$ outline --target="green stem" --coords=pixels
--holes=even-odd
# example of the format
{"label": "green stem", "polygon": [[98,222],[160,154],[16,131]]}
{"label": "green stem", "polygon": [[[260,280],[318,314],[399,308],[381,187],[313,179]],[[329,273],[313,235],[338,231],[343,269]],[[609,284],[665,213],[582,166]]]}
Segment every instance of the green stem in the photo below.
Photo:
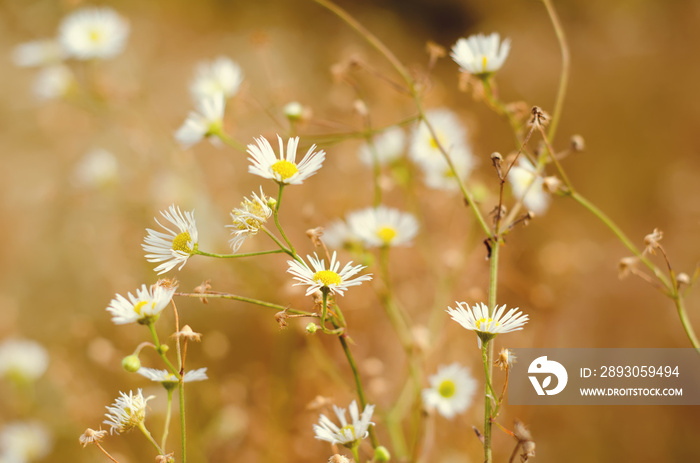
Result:
{"label": "green stem", "polygon": [[358,449],[359,447],[359,445],[353,445],[350,450],[351,450],[353,457],[353,458],[356,463],[360,463],[360,458]]}
{"label": "green stem", "polygon": [[296,260],[301,262],[300,258],[293,251],[289,249],[273,234],[264,226],[260,228],[279,246],[282,251],[290,256]]}
{"label": "green stem", "polygon": [[159,339],[155,330],[154,323],[148,323],[148,327],[154,340],[154,343],[156,347],[156,350],[161,358],[167,366],[170,371],[175,375],[177,379],[181,379],[179,369],[175,368],[166,356],[159,341]]}
{"label": "green stem", "polygon": [[379,155],[370,134],[366,138],[368,148],[371,154],[373,174],[374,190],[374,198],[373,203],[374,207],[378,207],[381,203],[382,199],[382,195],[380,183],[381,170],[379,162]]}
{"label": "green stem", "polygon": [[167,404],[166,415],[164,424],[164,428],[161,443],[161,448],[166,449],[167,438],[168,437],[171,418],[172,413],[172,404],[173,388],[166,388],[167,394]]}
{"label": "green stem", "polygon": [[181,379],[178,385],[178,391],[180,406],[180,417],[181,437],[182,459],[182,463],[186,463],[186,431],[185,408],[184,383]]}
{"label": "green stem", "polygon": [[263,255],[281,253],[287,252],[287,249],[278,249],[263,251],[235,254],[221,254],[211,253],[199,250],[195,251],[195,254],[209,257],[220,258],[230,258],[249,257]]}
{"label": "green stem", "polygon": [[227,145],[237,150],[242,152],[246,152],[246,146],[240,143],[233,139],[223,132],[223,130],[219,130],[212,134],[212,135],[217,137]]}
{"label": "green stem", "polygon": [[[485,402],[484,409],[484,459],[485,463],[491,463],[492,459],[491,439],[492,433],[492,403],[490,397],[495,397],[491,384],[491,380],[493,367],[493,342],[484,342],[482,348],[482,360],[484,364],[485,378],[484,398]],[[495,312],[497,296],[498,270],[498,266],[500,250],[500,238],[497,234],[492,241],[492,247],[490,259],[490,271],[488,303],[491,318]]]}
{"label": "green stem", "polygon": [[292,254],[295,259],[297,258],[297,254],[290,240],[289,240],[280,224],[278,214],[281,203],[283,191],[285,186],[283,183],[279,183],[279,188],[277,202],[273,211],[273,215],[276,226],[283,238]]}
{"label": "green stem", "polygon": [[164,455],[164,452],[158,444],[153,438],[151,434],[145,426],[144,422],[140,422],[137,426],[138,428],[144,435],[147,439],[155,448],[158,451],[159,455]]}
{"label": "green stem", "polygon": [[684,301],[681,295],[676,293],[675,297],[673,298],[682,325],[693,347],[700,353],[700,343],[688,318],[685,309]]}
{"label": "green stem", "polygon": [[570,65],[570,56],[569,49],[564,32],[557,14],[552,5],[551,0],[542,0],[552,23],[560,47],[562,59],[561,71],[554,110],[550,124],[547,138],[550,142],[553,141],[563,108],[563,104],[567,89]]}
{"label": "green stem", "polygon": [[173,295],[177,296],[197,298],[217,298],[235,300],[252,304],[280,311],[285,311],[290,314],[307,316],[316,318],[319,316],[313,313],[294,309],[288,307],[259,300],[242,296],[240,296],[228,293],[176,293]]}

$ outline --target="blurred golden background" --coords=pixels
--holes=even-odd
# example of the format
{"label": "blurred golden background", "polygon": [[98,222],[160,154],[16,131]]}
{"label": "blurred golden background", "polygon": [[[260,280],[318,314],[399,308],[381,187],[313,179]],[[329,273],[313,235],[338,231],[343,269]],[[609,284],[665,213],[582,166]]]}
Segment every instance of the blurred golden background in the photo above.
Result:
{"label": "blurred golden background", "polygon": [[[62,17],[86,1],[4,0],[0,3],[0,56],[6,57],[0,84],[1,169],[0,340],[19,337],[40,341],[50,352],[49,371],[29,389],[0,381],[0,424],[34,417],[48,424],[55,438],[51,461],[89,462],[103,458],[94,447],[80,448],[77,437],[88,427],[97,428],[118,391],[141,388],[160,397],[150,403],[148,425],[161,429],[164,393],[146,379],[123,371],[119,361],[148,335],[141,326],[114,326],[105,310],[115,293],[125,294],[157,279],[140,246],[158,211],[175,202],[184,210],[195,209],[202,250],[227,253],[229,211],[260,185],[274,195],[274,184],[247,173],[246,154],[204,142],[183,152],[172,137],[192,106],[187,89],[197,63],[224,54],[240,64],[246,76],[240,93],[227,107],[226,130],[241,142],[288,131],[281,107],[296,100],[313,110],[313,118],[298,129],[304,148],[319,134],[363,129],[353,106],[355,90],[332,79],[331,66],[355,56],[398,81],[387,62],[339,19],[309,0],[107,2],[132,25],[126,51],[115,58],[78,71],[89,78],[105,102],[37,101],[32,96],[33,69],[14,67],[10,57],[16,44],[53,35]],[[583,135],[587,150],[566,159],[564,166],[578,189],[613,218],[640,248],[644,235],[659,227],[675,270],[692,273],[698,260],[700,164],[697,130],[700,113],[698,49],[700,10],[699,2],[572,0],[555,2],[572,49],[571,79],[555,146],[565,148],[571,135]],[[305,408],[319,394],[344,407],[354,398],[351,376],[336,340],[305,334],[303,319],[281,330],[269,310],[231,301],[178,300],[181,319],[203,335],[202,344],[191,346],[188,357],[192,368],[207,367],[210,380],[187,387],[190,461],[327,461],[330,446],[312,437],[318,414]],[[639,278],[618,279],[617,262],[629,253],[601,223],[571,200],[556,198],[547,213],[511,235],[502,251],[499,302],[523,309],[531,318],[525,330],[496,338],[496,347],[690,347],[671,302]],[[561,56],[543,4],[534,0],[484,2],[443,0],[338,2],[389,46],[416,75],[426,76],[428,39],[448,48],[461,36],[496,31],[512,40],[511,54],[497,77],[501,98],[553,110]],[[474,337],[442,314],[447,304],[485,300],[489,273],[480,232],[457,196],[420,187],[412,200],[397,185],[389,185],[384,203],[419,214],[423,226],[417,247],[392,251],[394,287],[418,327],[425,327],[436,310],[443,335],[424,348],[427,375],[455,360],[469,366],[481,384],[480,358]],[[506,406],[498,421],[509,427],[517,417],[530,426],[540,462],[699,461],[696,437],[700,424],[695,406],[541,407]],[[372,203],[371,173],[356,159],[360,139],[319,146],[328,152],[323,169],[302,186],[287,188],[280,218],[303,254],[314,251],[304,232]],[[405,357],[370,285],[362,285],[341,299],[371,402],[387,407],[405,380]],[[170,272],[187,292],[207,279],[214,288],[308,310],[311,303],[292,282],[280,255],[225,262],[196,256],[179,272]],[[498,183],[487,156],[515,150],[506,121],[458,89],[457,65],[442,58],[430,75],[425,107],[451,107],[467,127],[474,154],[482,160],[469,181],[495,192]],[[483,398],[477,397],[471,408],[452,423],[437,416],[431,462],[482,461],[481,447],[470,426],[483,426]],[[366,71],[352,74],[377,128],[416,115],[411,101]],[[100,147],[116,155],[119,174],[114,182],[96,187],[76,183],[75,169],[87,152]],[[151,460],[152,450],[141,436],[131,433],[104,441],[121,463]],[[495,461],[507,461],[513,446],[512,438],[494,429]],[[439,272],[456,272],[456,284],[448,294],[438,293]],[[691,292],[688,301],[689,318],[700,327],[699,298]],[[268,249],[262,235],[246,241],[244,250]],[[481,210],[488,212],[496,201],[487,195]],[[170,313],[158,324],[166,337]],[[376,419],[379,436],[386,440],[380,417]],[[176,426],[169,441],[176,448]]]}

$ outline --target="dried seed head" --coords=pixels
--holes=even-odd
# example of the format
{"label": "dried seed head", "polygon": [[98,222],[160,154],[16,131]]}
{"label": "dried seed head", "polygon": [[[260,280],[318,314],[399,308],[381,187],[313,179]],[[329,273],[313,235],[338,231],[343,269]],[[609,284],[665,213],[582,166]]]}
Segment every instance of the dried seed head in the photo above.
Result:
{"label": "dried seed head", "polygon": [[432,41],[428,41],[426,44],[426,50],[429,56],[429,68],[432,69],[437,61],[437,60],[446,56],[447,54],[446,49],[438,44]]}
{"label": "dried seed head", "polygon": [[535,443],[532,441],[527,441],[522,444],[522,448],[521,461],[522,463],[527,462],[530,457],[535,457]]}
{"label": "dried seed head", "polygon": [[171,336],[175,338],[185,339],[197,342],[201,342],[201,333],[194,332],[189,325],[186,325],[181,328],[182,329]]}
{"label": "dried seed head", "polygon": [[540,108],[534,105],[531,110],[531,118],[528,124],[542,127],[546,127],[550,119],[549,115]]}
{"label": "dried seed head", "polygon": [[495,361],[494,364],[503,370],[509,369],[516,362],[516,358],[514,354],[509,350],[503,347],[499,353],[498,357]]}
{"label": "dried seed head", "polygon": [[328,461],[330,463],[350,463],[350,460],[346,457],[342,455],[338,454],[334,454],[336,455],[331,456]]}
{"label": "dried seed head", "polygon": [[353,107],[358,114],[363,117],[368,117],[366,116],[370,113],[366,104],[363,100],[358,99],[353,102]]}
{"label": "dried seed head", "polygon": [[161,279],[157,281],[157,282],[154,286],[159,286],[165,289],[176,289],[178,286],[178,281],[175,279]]}
{"label": "dried seed head", "polygon": [[107,433],[107,431],[103,430],[94,430],[88,427],[85,432],[79,437],[79,442],[84,448],[91,443],[94,443],[102,441]]}
{"label": "dried seed head", "polygon": [[280,329],[286,328],[288,326],[287,319],[289,318],[286,312],[287,311],[280,311],[275,314],[275,319],[279,325]]}
{"label": "dried seed head", "polygon": [[324,244],[321,242],[321,238],[324,232],[324,227],[317,227],[315,228],[306,230],[306,235],[312,242],[316,247],[320,247]]}
{"label": "dried seed head", "polygon": [[171,463],[175,461],[174,458],[174,452],[164,455],[157,455],[155,459],[156,463]]}
{"label": "dried seed head", "polygon": [[663,238],[663,233],[660,229],[655,228],[652,233],[645,236],[644,241],[645,247],[646,245],[645,251],[646,253],[655,254],[655,250],[660,247],[659,241]]}
{"label": "dried seed head", "polygon": [[532,440],[532,436],[526,426],[521,421],[516,419],[514,422],[514,427],[513,431],[516,438],[521,442],[530,441]]}
{"label": "dried seed head", "polygon": [[580,152],[584,151],[585,147],[585,143],[583,137],[580,135],[573,135],[570,140],[571,146],[571,150],[574,152]]}
{"label": "dried seed head", "polygon": [[638,261],[638,258],[633,256],[625,257],[620,260],[618,266],[618,278],[622,279],[628,276],[636,265]]}
{"label": "dried seed head", "polygon": [[689,285],[691,281],[689,276],[686,273],[682,272],[678,274],[676,278],[679,284]]}
{"label": "dried seed head", "polygon": [[306,410],[311,411],[315,411],[331,406],[332,402],[331,398],[326,397],[318,395],[311,401],[306,405]]}
{"label": "dried seed head", "polygon": [[561,180],[555,176],[548,176],[543,179],[543,188],[546,192],[551,193],[556,193],[561,188],[562,184]]}

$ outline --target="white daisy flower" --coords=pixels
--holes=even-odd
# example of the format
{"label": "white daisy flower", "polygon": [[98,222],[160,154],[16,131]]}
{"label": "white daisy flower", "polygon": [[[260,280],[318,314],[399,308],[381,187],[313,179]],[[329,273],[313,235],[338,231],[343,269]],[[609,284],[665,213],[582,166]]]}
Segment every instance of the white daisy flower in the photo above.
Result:
{"label": "white daisy flower", "polygon": [[[188,148],[198,143],[203,139],[220,133],[223,127],[223,121],[225,109],[225,99],[222,93],[203,97],[197,101],[197,111],[191,111],[183,124],[175,133],[175,137],[183,149]],[[209,138],[212,142],[217,139]]]}
{"label": "white daisy flower", "polygon": [[437,142],[433,137],[425,121],[420,122],[413,131],[412,140],[409,149],[409,154],[412,160],[420,165],[430,165],[445,157],[440,150],[440,146],[452,156],[453,152],[463,150],[469,153],[470,151],[467,147],[465,130],[454,113],[446,108],[426,111],[426,117],[433,129],[437,138]]}
{"label": "white daisy flower", "polygon": [[[455,191],[459,190],[459,183],[454,171],[450,167],[446,160],[442,156],[439,158],[435,158],[430,162],[425,162],[420,165],[424,173],[424,182],[429,188],[450,191]],[[457,147],[450,152],[450,157],[453,166],[460,180],[464,182],[467,178],[475,166],[476,161],[473,155],[469,152],[467,146]]]}
{"label": "white daisy flower", "polygon": [[526,158],[520,158],[518,165],[512,167],[508,173],[508,177],[514,196],[523,202],[526,207],[537,215],[543,214],[549,206],[551,198],[544,188],[544,179],[536,174],[536,169]]}
{"label": "white daisy flower", "polygon": [[0,377],[7,377],[16,379],[22,381],[32,381],[36,380],[44,374],[48,367],[49,357],[47,350],[40,344],[34,341],[22,339],[9,339],[0,344]]}
{"label": "white daisy flower", "polygon": [[347,221],[352,233],[360,239],[366,247],[372,247],[410,245],[419,228],[418,222],[412,214],[383,206],[379,206],[375,208],[368,208],[351,213],[347,217]]}
{"label": "white daisy flower", "polygon": [[40,460],[47,456],[50,452],[53,446],[53,438],[48,428],[44,424],[37,421],[32,421],[28,422],[13,422],[6,425],[0,431],[0,461],[10,463],[26,463],[31,461]]}
{"label": "white daisy flower", "polygon": [[487,342],[498,334],[519,330],[523,330],[523,326],[528,320],[528,315],[524,314],[517,308],[511,309],[504,315],[506,305],[496,308],[492,317],[489,313],[488,307],[483,303],[476,304],[470,308],[466,302],[456,302],[458,306],[455,310],[449,306],[447,312],[451,318],[466,329],[475,331],[479,337],[480,341]]}
{"label": "white daisy flower", "polygon": [[134,323],[147,324],[155,321],[170,302],[177,287],[176,285],[162,284],[160,282],[153,285],[148,289],[144,283],[141,288],[136,290],[136,295],[128,294],[128,299],[118,294],[112,300],[106,310],[112,315],[112,320],[116,325]]}
{"label": "white daisy flower", "polygon": [[118,163],[116,157],[110,152],[102,148],[98,148],[90,151],[79,161],[74,170],[72,179],[75,186],[80,187],[98,188],[114,184],[118,178]]}
{"label": "white daisy flower", "polygon": [[[175,375],[166,370],[161,370],[142,367],[137,370],[137,373],[152,381],[161,383],[166,389],[171,389],[178,385],[179,381]],[[206,372],[207,368],[201,368],[196,370],[192,370],[185,373],[183,378],[183,382],[203,381],[208,379]]]}
{"label": "white daisy flower", "polygon": [[17,45],[13,50],[12,57],[14,64],[20,67],[29,67],[48,66],[60,63],[66,56],[64,49],[55,39],[41,39],[27,42]]}
{"label": "white daisy flower", "polygon": [[325,268],[325,262],[314,253],[314,257],[307,255],[307,259],[311,264],[311,269],[306,263],[297,261],[288,261],[288,272],[295,276],[292,278],[300,282],[294,285],[309,285],[305,295],[310,295],[316,291],[325,288],[332,294],[338,292],[341,296],[348,287],[360,285],[362,282],[371,280],[371,274],[364,275],[351,279],[355,275],[367,266],[362,265],[352,266],[352,262],[347,263],[339,272],[340,263],[336,259],[336,252],[334,252],[328,269]]}
{"label": "white daisy flower", "polygon": [[62,20],[59,29],[59,41],[69,55],[82,60],[97,58],[111,58],[122,52],[125,47],[129,32],[129,23],[109,7],[90,7],[77,10]]}
{"label": "white daisy flower", "polygon": [[510,48],[510,39],[506,39],[500,42],[500,37],[498,33],[493,33],[488,36],[481,34],[473,35],[466,39],[461,37],[452,48],[451,56],[463,71],[479,76],[487,75],[500,69],[508,55]]}
{"label": "white daisy flower", "polygon": [[[373,142],[374,147],[377,157],[377,161],[379,165],[386,165],[390,164],[401,157],[405,149],[406,141],[406,137],[404,131],[398,127],[392,127],[374,137]],[[359,157],[362,162],[369,166],[373,166],[373,157],[371,147],[367,144],[363,144],[360,148],[359,153]]]}
{"label": "white daisy flower", "polygon": [[55,65],[43,68],[35,76],[32,88],[33,93],[37,99],[44,101],[44,100],[59,99],[64,97],[69,94],[75,83],[75,79],[71,70],[66,66],[62,64]]}
{"label": "white daisy flower", "polygon": [[325,152],[322,150],[315,152],[316,145],[312,145],[300,162],[296,164],[296,154],[299,137],[289,138],[287,145],[287,152],[285,157],[282,138],[277,134],[279,145],[279,159],[275,153],[269,142],[263,137],[255,139],[257,145],[249,144],[247,149],[249,160],[252,164],[249,168],[250,173],[286,184],[300,184],[319,170],[325,158]]}
{"label": "white daisy flower", "polygon": [[428,409],[436,409],[439,414],[448,419],[451,419],[458,414],[463,413],[471,405],[473,397],[477,389],[477,382],[471,375],[468,369],[462,366],[458,363],[440,366],[437,373],[429,378],[430,388],[423,389],[422,394],[423,402]]}
{"label": "white daisy flower", "polygon": [[261,187],[260,192],[260,196],[253,192],[251,198],[245,198],[241,204],[241,208],[235,209],[231,212],[233,224],[225,226],[231,228],[233,237],[229,242],[235,254],[247,237],[257,234],[267,220],[272,214],[272,209],[268,206],[269,198],[265,196]]}
{"label": "white daisy flower", "polygon": [[148,233],[141,248],[150,253],[145,256],[149,262],[164,262],[153,269],[160,274],[166,273],[179,264],[178,270],[182,269],[187,261],[198,249],[198,234],[194,217],[194,211],[182,213],[179,206],[171,205],[167,211],[161,211],[161,215],[169,222],[176,227],[177,231],[171,230],[156,220],[159,225],[167,231],[167,233],[147,229]]}
{"label": "white daisy flower", "polygon": [[370,421],[374,410],[374,405],[366,405],[361,416],[357,404],[354,400],[349,406],[350,418],[350,423],[346,418],[346,410],[338,407],[334,405],[333,407],[336,415],[340,423],[340,427],[323,414],[320,415],[319,424],[313,424],[316,439],[323,440],[334,444],[340,444],[348,448],[351,448],[359,445],[360,441],[368,436],[368,430],[370,425],[375,425]]}
{"label": "white daisy flower", "polygon": [[353,232],[348,224],[340,219],[336,219],[326,226],[324,229],[322,237],[323,242],[330,248],[341,248],[350,247],[359,240]]}
{"label": "white daisy flower", "polygon": [[236,63],[227,57],[221,56],[210,62],[202,62],[197,65],[194,79],[190,86],[190,91],[195,102],[208,97],[215,97],[222,93],[226,99],[236,95],[243,80],[243,73],[241,67]]}
{"label": "white daisy flower", "polygon": [[144,423],[146,414],[146,406],[148,401],[156,396],[144,397],[140,388],[135,395],[132,390],[127,394],[120,391],[120,395],[111,406],[106,406],[108,413],[104,415],[108,418],[103,423],[111,427],[110,433],[119,433],[128,431]]}

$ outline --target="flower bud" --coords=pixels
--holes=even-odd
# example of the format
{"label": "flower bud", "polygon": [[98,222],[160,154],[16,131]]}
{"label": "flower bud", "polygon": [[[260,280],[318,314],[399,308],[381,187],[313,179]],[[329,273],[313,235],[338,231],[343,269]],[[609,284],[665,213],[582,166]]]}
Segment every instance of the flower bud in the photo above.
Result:
{"label": "flower bud", "polygon": [[294,101],[286,104],[283,109],[284,114],[289,120],[294,122],[298,121],[302,118],[304,110],[303,106],[298,102]]}
{"label": "flower bud", "polygon": [[306,327],[306,331],[310,334],[314,334],[317,331],[319,327],[315,323],[311,322],[313,323],[309,323]]}
{"label": "flower bud", "polygon": [[390,453],[386,447],[382,446],[379,446],[375,448],[374,457],[374,461],[381,462],[385,462],[390,461],[391,457]]}
{"label": "flower bud", "polygon": [[122,358],[122,366],[126,371],[131,372],[135,372],[141,367],[140,358],[136,355],[130,355]]}

